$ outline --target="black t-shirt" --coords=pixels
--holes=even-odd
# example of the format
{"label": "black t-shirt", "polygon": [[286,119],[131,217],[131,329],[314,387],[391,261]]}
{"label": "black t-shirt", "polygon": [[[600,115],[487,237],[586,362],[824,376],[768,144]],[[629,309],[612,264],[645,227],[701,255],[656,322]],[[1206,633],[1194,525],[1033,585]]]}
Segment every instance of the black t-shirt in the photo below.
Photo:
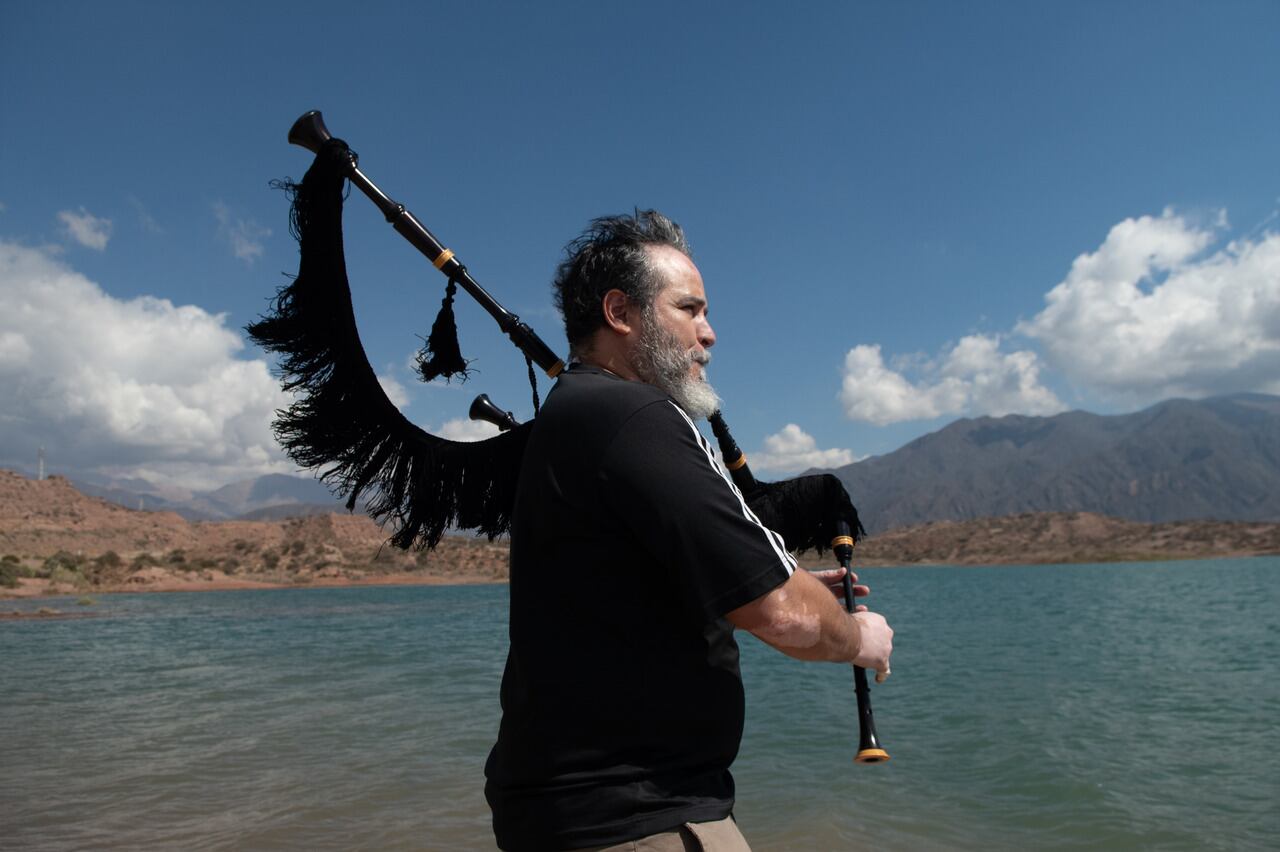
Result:
{"label": "black t-shirt", "polygon": [[728,770],[740,743],[744,710],[737,647],[724,615],[784,583],[796,567],[780,536],[760,525],[688,416],[664,392],[644,383],[625,381],[602,370],[576,365],[562,376],[537,417],[523,461],[511,532],[510,649],[501,689],[503,716],[497,742],[485,767],[498,846],[508,850],[604,846],[696,821],[724,818],[732,809],[734,787]]}

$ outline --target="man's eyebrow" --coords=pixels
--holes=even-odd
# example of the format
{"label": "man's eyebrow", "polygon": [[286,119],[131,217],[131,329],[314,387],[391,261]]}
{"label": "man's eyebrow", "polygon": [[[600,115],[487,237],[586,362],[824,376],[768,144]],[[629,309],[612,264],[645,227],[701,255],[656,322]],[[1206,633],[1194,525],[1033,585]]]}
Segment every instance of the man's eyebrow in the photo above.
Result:
{"label": "man's eyebrow", "polygon": [[686,295],[677,299],[676,303],[678,307],[695,306],[705,306],[708,302],[703,298],[691,295]]}

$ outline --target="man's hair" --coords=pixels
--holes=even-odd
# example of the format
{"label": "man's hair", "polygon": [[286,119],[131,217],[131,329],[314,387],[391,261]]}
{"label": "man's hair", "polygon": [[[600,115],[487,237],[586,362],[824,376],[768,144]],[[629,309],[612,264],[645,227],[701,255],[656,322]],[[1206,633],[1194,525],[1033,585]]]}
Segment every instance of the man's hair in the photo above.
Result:
{"label": "man's hair", "polygon": [[651,305],[660,284],[650,265],[647,246],[668,245],[689,257],[690,251],[682,229],[669,218],[654,210],[637,210],[635,214],[603,217],[593,220],[585,231],[565,247],[566,258],[558,266],[554,280],[555,302],[562,315],[571,352],[578,353],[594,332],[604,324],[601,306],[604,293],[617,288],[631,300],[646,308]]}

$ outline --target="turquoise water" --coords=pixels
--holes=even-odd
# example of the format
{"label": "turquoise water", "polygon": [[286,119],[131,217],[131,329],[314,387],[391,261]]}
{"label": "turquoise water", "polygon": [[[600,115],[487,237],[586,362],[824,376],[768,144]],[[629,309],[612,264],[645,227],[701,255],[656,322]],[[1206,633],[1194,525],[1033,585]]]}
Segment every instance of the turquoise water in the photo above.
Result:
{"label": "turquoise water", "polygon": [[[797,663],[742,637],[749,721],[737,764],[739,821],[755,849],[1260,849],[1280,846],[1280,558],[1145,564],[865,570],[876,606],[897,630],[893,678],[872,690],[881,741],[894,759],[884,765],[853,765],[857,739],[851,676],[844,666]],[[491,849],[481,770],[497,725],[497,690],[505,649],[505,586],[327,589],[103,596],[90,608],[65,599],[51,604],[83,618],[0,622],[0,849]],[[1,602],[0,610],[50,604]]]}

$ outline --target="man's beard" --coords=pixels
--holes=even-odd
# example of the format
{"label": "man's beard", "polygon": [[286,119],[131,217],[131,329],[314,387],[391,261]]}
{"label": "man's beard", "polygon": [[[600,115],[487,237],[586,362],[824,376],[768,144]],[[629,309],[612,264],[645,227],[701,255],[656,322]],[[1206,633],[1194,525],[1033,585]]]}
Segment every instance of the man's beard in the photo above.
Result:
{"label": "man's beard", "polygon": [[721,402],[713,387],[706,381],[704,372],[696,379],[690,372],[691,366],[696,363],[704,367],[710,360],[711,354],[701,349],[693,351],[683,349],[673,334],[661,327],[656,318],[647,313],[643,318],[638,345],[635,368],[641,379],[660,388],[670,396],[694,419],[704,419],[719,409]]}

